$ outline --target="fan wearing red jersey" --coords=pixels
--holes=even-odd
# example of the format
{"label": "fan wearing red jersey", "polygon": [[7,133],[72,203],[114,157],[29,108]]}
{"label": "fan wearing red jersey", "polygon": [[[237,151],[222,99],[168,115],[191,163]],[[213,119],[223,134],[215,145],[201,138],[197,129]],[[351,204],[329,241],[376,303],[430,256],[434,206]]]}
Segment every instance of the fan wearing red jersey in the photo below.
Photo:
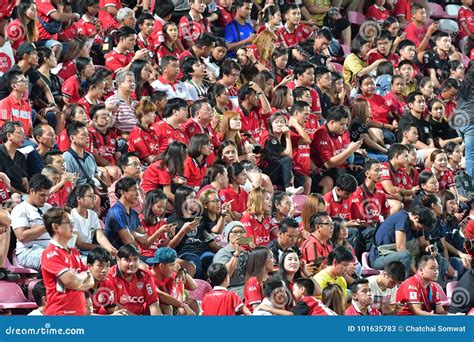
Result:
{"label": "fan wearing red jersey", "polygon": [[447,314],[441,304],[440,295],[438,288],[435,284],[439,275],[439,267],[435,257],[429,255],[425,255],[419,261],[417,273],[403,282],[401,284],[397,291],[396,300],[405,306],[400,310],[399,315],[420,315],[425,316],[440,315]]}
{"label": "fan wearing red jersey", "polygon": [[94,286],[88,291],[92,300],[93,310],[93,314],[100,314],[102,315],[110,313],[113,315],[126,315],[128,314],[126,309],[121,309],[114,303],[114,299],[110,296],[111,292],[103,290],[107,287],[106,280],[110,271],[110,265],[113,259],[113,255],[103,247],[96,247],[90,251],[87,257],[87,265],[94,279]]}
{"label": "fan wearing red jersey", "polygon": [[301,11],[298,5],[294,4],[287,5],[284,13],[284,17],[286,21],[285,25],[283,26],[275,32],[277,37],[277,46],[283,46],[289,48],[295,47],[297,44],[314,36],[314,30],[307,26],[301,23]]}
{"label": "fan wearing red jersey", "polygon": [[209,268],[207,273],[210,282],[213,287],[212,291],[206,294],[202,302],[203,316],[234,316],[237,314],[251,315],[250,310],[243,304],[242,300],[235,292],[227,290],[230,279],[226,266],[224,264],[214,263]]}
{"label": "fan wearing red jersey", "polygon": [[352,300],[351,305],[346,309],[345,314],[347,316],[381,316],[381,312],[375,308],[372,308],[373,299],[369,285],[369,280],[362,278],[356,280],[351,286]]}
{"label": "fan wearing red jersey", "polygon": [[270,195],[264,188],[254,188],[249,194],[247,210],[240,220],[244,227],[248,236],[253,238],[256,246],[267,246],[269,242],[277,238],[277,230],[278,226],[272,222],[270,214],[271,206],[271,200]]}
{"label": "fan wearing red jersey", "polygon": [[296,304],[292,309],[293,315],[316,316],[331,316],[338,315],[319,300],[314,297],[321,294],[321,290],[318,283],[311,279],[305,278],[300,278],[295,280],[293,287],[292,293]]}
{"label": "fan wearing red jersey", "polygon": [[68,247],[68,241],[73,237],[73,219],[68,210],[63,208],[51,208],[44,214],[43,219],[46,230],[51,237],[51,242],[42,255],[41,268],[48,298],[44,313],[46,315],[86,315],[86,302],[84,292],[93,287],[94,283],[93,277],[91,273],[82,262],[80,254],[76,249]]}
{"label": "fan wearing red jersey", "polygon": [[159,143],[155,131],[151,129],[151,125],[155,122],[157,106],[147,97],[140,100],[135,108],[135,115],[137,119],[137,124],[130,133],[128,141],[128,152],[136,152],[142,164],[151,164],[157,160],[159,155]]}
{"label": "fan wearing red jersey", "polygon": [[158,296],[154,282],[150,273],[139,269],[139,261],[140,253],[137,247],[133,244],[124,245],[118,250],[117,257],[117,265],[113,266],[106,281],[110,294],[111,298],[113,298],[117,305],[124,308],[129,312],[136,315],[142,315],[146,314],[153,315],[161,315]]}

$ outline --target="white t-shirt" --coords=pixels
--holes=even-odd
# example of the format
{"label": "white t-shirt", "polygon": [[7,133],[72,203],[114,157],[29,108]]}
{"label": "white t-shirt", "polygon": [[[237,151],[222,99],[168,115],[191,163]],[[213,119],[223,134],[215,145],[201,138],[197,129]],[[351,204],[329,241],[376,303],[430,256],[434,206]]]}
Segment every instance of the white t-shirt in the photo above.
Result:
{"label": "white t-shirt", "polygon": [[[37,207],[35,207],[26,201],[23,202],[14,207],[11,213],[12,229],[14,230],[23,227],[35,228],[36,227],[44,224],[43,221],[42,214],[39,212]],[[49,245],[51,238],[49,234],[45,232],[35,240],[29,242],[23,243],[18,240],[16,246],[16,253],[18,254],[22,252],[22,251],[35,245],[45,248]],[[40,209],[43,214],[52,207],[49,203],[45,203],[45,205]]]}
{"label": "white t-shirt", "polygon": [[74,221],[74,232],[78,234],[81,238],[83,242],[88,243],[92,243],[94,234],[96,230],[100,228],[99,220],[97,214],[91,210],[87,210],[88,216],[87,218],[82,217],[74,207],[71,212],[72,217]]}
{"label": "white t-shirt", "polygon": [[176,98],[180,98],[187,101],[192,100],[190,95],[186,86],[183,82],[178,81],[177,83],[172,86],[173,85],[163,83],[158,79],[151,83],[151,85],[154,89],[156,91],[160,90],[161,91],[165,91],[168,99]]}
{"label": "white t-shirt", "polygon": [[396,303],[396,297],[397,287],[390,289],[387,288],[386,290],[382,291],[377,283],[377,275],[373,275],[375,276],[368,277],[369,285],[373,299],[373,306],[379,308],[388,303]]}

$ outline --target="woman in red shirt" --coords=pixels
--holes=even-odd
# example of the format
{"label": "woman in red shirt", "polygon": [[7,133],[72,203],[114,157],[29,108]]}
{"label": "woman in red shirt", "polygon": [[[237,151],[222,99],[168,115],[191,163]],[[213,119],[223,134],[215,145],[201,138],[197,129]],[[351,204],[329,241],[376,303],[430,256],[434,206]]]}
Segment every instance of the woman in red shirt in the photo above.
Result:
{"label": "woman in red shirt", "polygon": [[158,139],[154,130],[150,129],[150,127],[155,121],[156,114],[155,113],[157,108],[153,102],[147,97],[140,100],[135,108],[135,115],[138,121],[137,124],[130,133],[128,141],[129,147],[129,152],[136,152],[140,160],[143,164],[151,164],[157,160],[159,156],[159,144]]}
{"label": "woman in red shirt", "polygon": [[185,162],[184,170],[184,174],[187,179],[187,185],[193,187],[199,187],[203,178],[205,176],[208,165],[208,158],[211,153],[210,140],[208,135],[204,134],[196,134],[191,137],[189,144],[188,155]]}
{"label": "woman in red shirt", "polygon": [[36,42],[38,39],[38,32],[36,24],[36,5],[33,1],[27,0],[25,1],[21,1],[17,7],[17,18],[8,25],[6,29],[6,37],[11,43],[11,44],[15,54],[16,51],[21,44],[25,42]]}
{"label": "woman in red shirt", "polygon": [[172,185],[177,187],[185,183],[184,172],[184,163],[186,156],[186,146],[183,142],[173,141],[164,152],[160,156],[157,161],[147,167],[142,176],[142,187],[145,192],[147,192],[161,187],[170,202],[174,204],[174,188],[172,191]]}
{"label": "woman in red shirt", "polygon": [[229,184],[227,188],[219,190],[219,195],[223,202],[228,202],[232,200],[231,205],[231,210],[230,214],[233,220],[238,220],[242,217],[242,213],[246,210],[247,205],[248,193],[244,190],[242,186],[246,183],[247,177],[246,171],[241,163],[236,162],[229,165],[227,169],[228,173]]}
{"label": "woman in red shirt", "polygon": [[163,26],[163,30],[162,30],[165,41],[158,46],[156,50],[156,55],[160,64],[161,60],[164,56],[170,55],[174,56],[179,57],[181,51],[179,49],[176,44],[178,37],[178,30],[176,24],[171,21]]}
{"label": "woman in red shirt", "polygon": [[274,240],[277,236],[277,226],[271,224],[271,200],[270,195],[264,188],[254,188],[249,194],[247,210],[242,217],[241,221],[246,231],[248,236],[253,238],[256,246],[264,246],[268,245],[270,241]]}
{"label": "woman in red shirt", "polygon": [[94,74],[94,67],[91,58],[87,57],[78,57],[76,60],[76,66],[77,74],[72,76],[65,81],[62,86],[63,100],[68,104],[77,103],[85,92],[85,84],[89,78]]}
{"label": "woman in red shirt", "polygon": [[[68,106],[64,111],[66,125],[72,121],[79,121],[85,124],[89,123],[88,122],[86,111],[84,106],[80,104],[74,104]],[[65,127],[61,132],[57,139],[58,148],[63,152],[67,151],[71,144]]]}
{"label": "woman in red shirt", "polygon": [[276,48],[273,53],[270,62],[270,68],[275,76],[275,82],[278,86],[280,85],[284,85],[289,82],[293,79],[292,72],[291,70],[287,68],[288,60],[289,59],[288,50],[285,48]]}
{"label": "woman in red shirt", "polygon": [[274,259],[273,254],[267,247],[257,247],[251,251],[247,264],[247,270],[245,279],[244,296],[244,303],[251,312],[263,301],[263,283],[269,278],[269,274],[274,270]]}
{"label": "woman in red shirt", "polygon": [[173,239],[175,235],[176,224],[166,224],[166,219],[164,219],[164,215],[167,203],[167,196],[160,190],[153,190],[147,194],[144,206],[143,212],[140,216],[141,223],[146,232],[149,237],[147,243],[143,245],[138,245],[143,259],[154,257],[156,250],[161,247],[166,247],[175,248],[180,241]]}

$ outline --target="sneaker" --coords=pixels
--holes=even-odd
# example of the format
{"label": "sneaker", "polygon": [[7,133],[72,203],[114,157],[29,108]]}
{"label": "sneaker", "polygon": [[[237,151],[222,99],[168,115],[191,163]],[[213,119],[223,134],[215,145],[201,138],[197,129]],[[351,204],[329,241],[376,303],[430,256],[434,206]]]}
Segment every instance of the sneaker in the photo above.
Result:
{"label": "sneaker", "polygon": [[304,188],[301,186],[297,188],[290,186],[285,189],[285,191],[291,195],[293,195],[302,194],[304,192]]}

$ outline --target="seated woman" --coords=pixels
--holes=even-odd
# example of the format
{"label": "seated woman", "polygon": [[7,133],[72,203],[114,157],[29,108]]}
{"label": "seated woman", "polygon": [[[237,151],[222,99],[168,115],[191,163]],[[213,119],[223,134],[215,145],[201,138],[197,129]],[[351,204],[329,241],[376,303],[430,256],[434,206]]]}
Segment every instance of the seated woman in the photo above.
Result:
{"label": "seated woman", "polygon": [[205,279],[205,269],[211,264],[214,254],[220,248],[215,241],[212,232],[212,228],[208,229],[210,225],[200,224],[203,218],[199,215],[200,207],[196,197],[196,193],[193,188],[186,186],[180,186],[176,191],[176,195],[174,205],[174,214],[167,219],[167,223],[177,223],[176,230],[176,234],[175,238],[181,239],[180,243],[175,248],[178,254],[178,257],[194,264],[196,268],[196,277],[200,279]]}
{"label": "seated woman", "polygon": [[270,104],[272,108],[272,113],[279,112],[284,113],[289,118],[289,109],[293,106],[294,100],[292,91],[286,86],[279,86],[272,92],[271,100]]}
{"label": "seated woman", "polygon": [[268,192],[262,188],[254,188],[249,194],[247,209],[242,217],[240,221],[242,222],[247,234],[247,236],[252,237],[256,246],[267,246],[269,242],[277,238],[277,225],[272,224],[271,219],[271,198]]}
{"label": "seated woman", "polygon": [[287,125],[285,114],[280,112],[272,115],[269,120],[269,135],[266,140],[264,148],[262,152],[262,158],[259,165],[262,169],[263,173],[267,174],[274,185],[277,185],[284,189],[291,194],[302,193],[304,187],[295,188],[291,185],[293,184],[292,173],[292,146],[289,129]]}
{"label": "seated woman", "polygon": [[147,192],[161,187],[168,199],[172,203],[174,203],[174,191],[176,187],[185,183],[184,174],[184,164],[186,156],[186,146],[183,142],[173,141],[168,147],[160,156],[157,161],[147,167],[143,174],[141,186],[145,192]]}
{"label": "seated woman", "polygon": [[436,147],[440,148],[444,148],[449,142],[462,143],[462,138],[458,136],[456,130],[451,127],[445,115],[445,106],[443,101],[439,99],[435,98],[428,102],[428,110],[430,115],[429,120],[433,137],[434,142]]}
{"label": "seated woman", "polygon": [[[67,124],[73,121],[78,121],[88,125],[88,120],[85,107],[80,104],[67,105],[64,111],[65,121],[67,127]],[[61,132],[57,138],[58,149],[64,152],[69,149],[71,144],[65,127]]]}
{"label": "seated woman", "polygon": [[247,175],[245,169],[241,163],[237,162],[231,164],[227,167],[227,171],[229,182],[227,188],[221,189],[219,193],[220,198],[225,202],[231,202],[231,207],[229,213],[233,220],[238,220],[242,217],[242,213],[245,211],[247,203],[248,195],[247,191],[243,187],[247,180]]}
{"label": "seated woman", "polygon": [[196,134],[191,137],[189,144],[188,156],[186,158],[184,168],[184,175],[187,180],[187,185],[190,186],[199,188],[209,166],[209,157],[212,151],[211,150],[210,139],[208,135],[204,134]]}
{"label": "seated woman", "polygon": [[156,136],[156,132],[149,127],[155,122],[156,114],[155,114],[157,107],[147,96],[139,101],[135,108],[135,115],[137,118],[137,124],[130,133],[128,141],[128,152],[136,152],[142,164],[149,165],[158,160],[159,154],[158,138]]}

